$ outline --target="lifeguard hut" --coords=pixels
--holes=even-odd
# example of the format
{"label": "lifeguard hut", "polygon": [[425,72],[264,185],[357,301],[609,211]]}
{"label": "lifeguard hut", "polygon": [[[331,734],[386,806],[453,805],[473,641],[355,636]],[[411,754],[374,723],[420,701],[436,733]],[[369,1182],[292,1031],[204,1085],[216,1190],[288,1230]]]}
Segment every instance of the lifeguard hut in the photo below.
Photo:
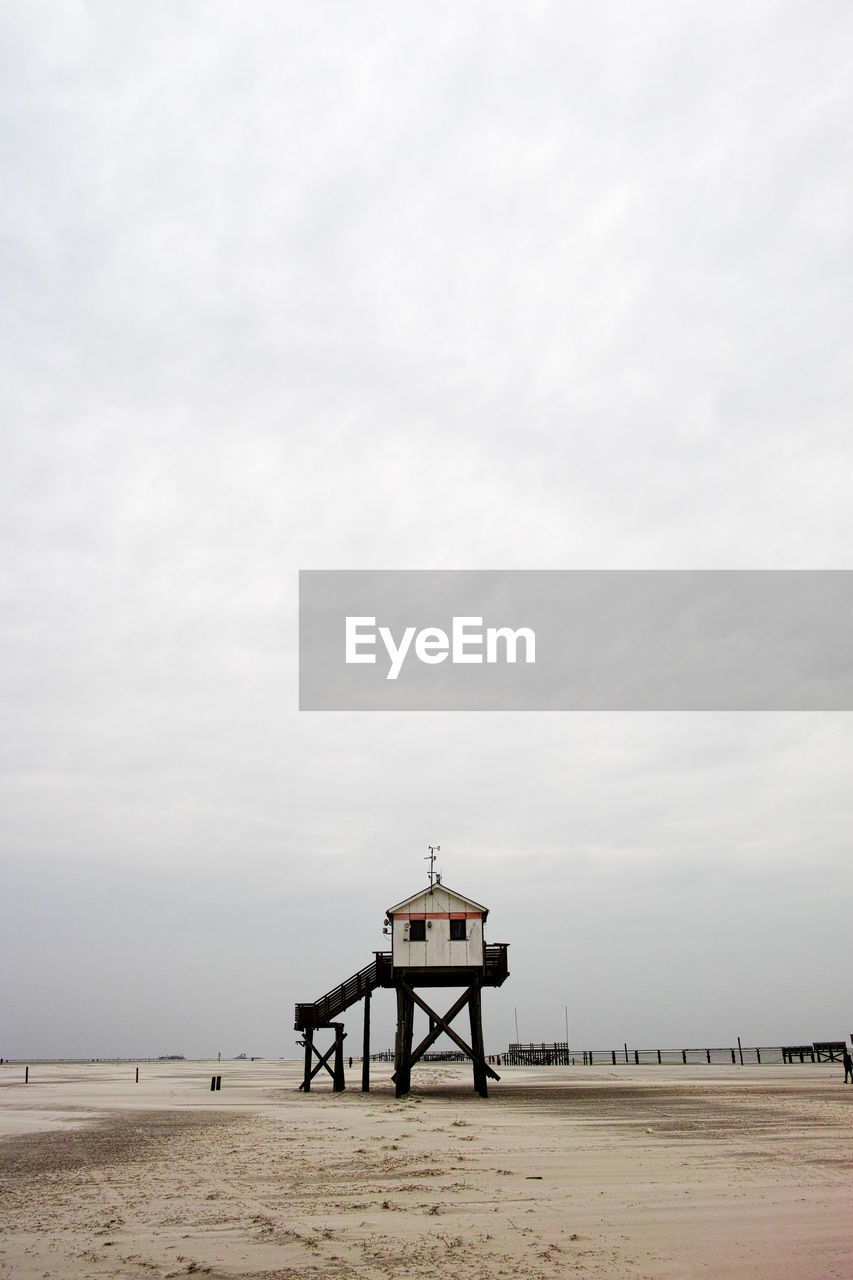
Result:
{"label": "lifeguard hut", "polygon": [[[395,988],[397,1001],[394,1080],[397,1098],[409,1093],[412,1068],[443,1033],[472,1061],[475,1091],[487,1097],[487,1078],[500,1079],[485,1059],[481,993],[483,986],[499,986],[508,978],[507,943],[487,944],[483,932],[489,909],[443,884],[434,867],[436,847],[430,849],[429,885],[385,911],[385,931],[391,934],[392,952],[374,952],[374,962],[313,1004],[296,1004],[295,1028],[302,1031],[305,1050],[305,1074],[300,1089],[309,1090],[311,1081],[323,1067],[332,1077],[335,1090],[343,1089],[343,1023],[334,1019],[358,1000],[365,999],[362,1090],[369,1089],[370,1025],[370,997],[376,987]],[[418,988],[463,987],[462,993],[443,1016],[431,1007]],[[427,1035],[413,1048],[414,1007],[424,1010],[429,1020]],[[317,1028],[334,1029],[334,1042],[324,1056],[313,1044],[313,1034]],[[450,1024],[467,1007],[469,1012],[470,1045]],[[327,1064],[334,1051],[335,1069]]]}

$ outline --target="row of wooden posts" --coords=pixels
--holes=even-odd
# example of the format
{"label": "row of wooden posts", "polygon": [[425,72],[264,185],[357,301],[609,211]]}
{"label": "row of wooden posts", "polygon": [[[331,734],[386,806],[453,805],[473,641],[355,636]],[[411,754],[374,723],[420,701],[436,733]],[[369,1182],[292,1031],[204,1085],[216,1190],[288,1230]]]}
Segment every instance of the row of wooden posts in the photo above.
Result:
{"label": "row of wooden posts", "polygon": [[637,1065],[707,1064],[760,1065],[803,1063],[840,1062],[845,1048],[845,1041],[820,1041],[805,1045],[777,1046],[744,1046],[739,1036],[736,1046],[710,1048],[670,1049],[629,1049],[627,1042],[620,1050],[612,1049],[580,1050],[570,1049],[567,1043],[511,1044],[502,1056],[503,1065],[585,1066],[630,1064]]}
{"label": "row of wooden posts", "polygon": [[[807,1045],[744,1047],[739,1038],[737,1048],[629,1050],[626,1043],[621,1050],[571,1050],[566,1043],[511,1044],[502,1054],[484,1055],[476,1033],[476,1021],[474,1039],[482,1067],[477,1074],[475,1088],[485,1088],[485,1075],[497,1078],[490,1066],[618,1065],[622,1063],[636,1065],[717,1063],[771,1065],[800,1063],[841,1062],[845,1045],[844,1041],[816,1042]],[[310,1090],[310,1082],[324,1068],[332,1078],[335,1092],[345,1089],[343,1043],[346,1036],[342,1021],[329,1024],[334,1033],[332,1044],[324,1055],[315,1047],[310,1030],[304,1037],[305,1077],[301,1089]],[[404,1079],[399,1083],[407,1092],[411,1073],[411,1029],[416,995],[398,989],[400,1034],[408,1041],[408,1051],[404,1056]],[[365,998],[364,1041],[361,1063],[363,1092],[369,1091],[370,1061],[394,1061],[398,1051],[386,1050],[371,1054],[369,1049],[370,1031],[370,995]],[[467,1056],[464,1052],[445,1051],[433,1053],[421,1052],[417,1057],[426,1061],[465,1061]],[[210,1090],[221,1090],[222,1075],[213,1075]],[[30,1066],[26,1064],[24,1083],[29,1083]],[[134,1082],[139,1083],[139,1069],[136,1065]],[[312,1055],[318,1058],[316,1066],[311,1067]],[[327,1065],[334,1053],[334,1067]],[[430,1037],[437,1031],[431,1024]]]}

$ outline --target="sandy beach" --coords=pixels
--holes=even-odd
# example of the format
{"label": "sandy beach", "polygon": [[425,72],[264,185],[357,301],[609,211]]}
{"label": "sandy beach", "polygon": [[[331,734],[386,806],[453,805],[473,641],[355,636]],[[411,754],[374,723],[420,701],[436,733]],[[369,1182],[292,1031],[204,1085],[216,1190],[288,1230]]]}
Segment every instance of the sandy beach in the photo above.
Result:
{"label": "sandy beach", "polygon": [[[0,1067],[0,1278],[7,1280],[53,1277],[174,1277],[196,1273],[221,1278],[445,1276],[480,1277],[668,1277],[850,1277],[853,1273],[853,1093],[835,1067],[506,1069],[486,1100],[472,1093],[470,1074],[461,1064],[418,1066],[409,1098],[394,1100],[388,1064],[377,1066],[373,1091],[362,1095],[357,1063],[342,1095],[321,1084],[307,1096],[299,1093],[300,1064],[275,1062],[141,1064],[138,1086],[133,1064],[33,1065],[28,1085],[18,1064]],[[209,1091],[214,1069],[223,1075],[221,1092]]]}

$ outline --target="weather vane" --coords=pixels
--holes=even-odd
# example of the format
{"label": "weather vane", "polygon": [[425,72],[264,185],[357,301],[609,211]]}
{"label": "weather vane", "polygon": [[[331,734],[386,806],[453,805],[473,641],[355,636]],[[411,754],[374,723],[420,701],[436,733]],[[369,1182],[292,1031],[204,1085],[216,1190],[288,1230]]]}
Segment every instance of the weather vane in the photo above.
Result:
{"label": "weather vane", "polygon": [[434,867],[437,852],[440,852],[440,845],[433,846],[427,845],[430,851],[424,860],[430,861],[429,878],[430,885],[433,885],[437,877]]}

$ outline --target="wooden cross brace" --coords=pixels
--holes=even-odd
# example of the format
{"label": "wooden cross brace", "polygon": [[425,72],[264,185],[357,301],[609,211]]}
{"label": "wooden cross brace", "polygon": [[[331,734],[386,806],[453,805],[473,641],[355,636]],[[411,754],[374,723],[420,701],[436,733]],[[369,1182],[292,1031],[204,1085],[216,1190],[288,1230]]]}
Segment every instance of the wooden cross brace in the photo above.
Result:
{"label": "wooden cross brace", "polygon": [[[328,1060],[338,1046],[337,1032],[335,1038],[325,1054],[321,1054],[312,1040],[310,1044],[311,1051],[320,1060],[311,1072],[308,1078],[310,1083],[323,1067],[335,1081],[335,1072],[328,1064]],[[347,1037],[345,1031],[340,1037],[340,1043]],[[298,1088],[303,1091],[305,1087],[304,1079]],[[304,1046],[307,1042],[303,1040],[299,1042]],[[338,1024],[332,1024],[337,1031]]]}
{"label": "wooden cross brace", "polygon": [[[427,1014],[434,1023],[427,1035],[412,1052],[409,1061],[409,1067],[414,1066],[428,1049],[442,1033],[446,1034],[471,1060],[485,1070],[486,1074],[495,1080],[500,1080],[500,1076],[450,1027],[450,1023],[466,1005],[478,988],[474,984],[466,990],[442,1018],[423,1000],[410,985],[401,980],[400,986]],[[392,1081],[396,1081],[396,1072],[392,1077]]]}

